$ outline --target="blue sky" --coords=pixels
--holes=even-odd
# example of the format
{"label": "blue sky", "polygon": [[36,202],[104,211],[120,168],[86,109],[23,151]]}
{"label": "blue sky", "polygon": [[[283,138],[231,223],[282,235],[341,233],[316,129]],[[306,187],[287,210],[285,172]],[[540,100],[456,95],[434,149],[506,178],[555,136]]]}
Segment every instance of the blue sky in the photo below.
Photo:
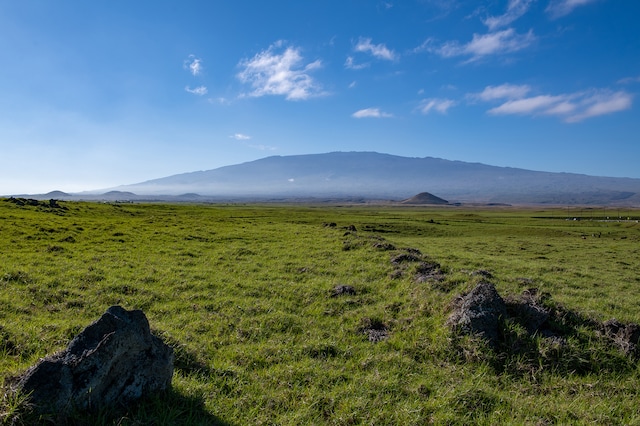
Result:
{"label": "blue sky", "polygon": [[0,2],[0,194],[47,192],[51,190],[78,191],[112,187],[185,172],[210,169],[276,155],[291,155],[343,151],[374,151],[412,157],[434,157],[538,170],[640,178],[640,25],[640,2],[635,0],[329,0],[315,1],[283,0],[183,1],[148,0],[11,0]]}

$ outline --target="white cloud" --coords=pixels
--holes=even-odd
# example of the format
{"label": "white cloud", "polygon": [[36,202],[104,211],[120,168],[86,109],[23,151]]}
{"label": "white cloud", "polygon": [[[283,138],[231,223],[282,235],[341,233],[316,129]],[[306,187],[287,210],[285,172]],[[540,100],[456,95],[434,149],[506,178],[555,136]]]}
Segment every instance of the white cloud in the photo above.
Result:
{"label": "white cloud", "polygon": [[546,11],[551,17],[553,19],[559,18],[569,14],[577,7],[593,3],[598,0],[551,0],[546,10]]}
{"label": "white cloud", "polygon": [[378,108],[368,108],[357,111],[351,115],[355,118],[389,118],[394,115],[387,113],[383,112]]}
{"label": "white cloud", "polygon": [[345,62],[345,67],[348,69],[358,70],[366,68],[370,66],[370,64],[368,63],[356,64],[354,59],[352,56],[348,56],[346,61]]}
{"label": "white cloud", "polygon": [[200,58],[196,58],[195,55],[189,55],[188,59],[184,61],[184,68],[189,70],[189,71],[193,76],[197,76],[201,74],[203,72],[203,68],[202,61]]}
{"label": "white cloud", "polygon": [[396,59],[396,54],[391,50],[387,48],[384,44],[380,44],[374,45],[371,38],[363,38],[361,37],[358,42],[354,48],[355,52],[367,52],[379,59],[388,60],[392,61]]}
{"label": "white cloud", "polygon": [[240,133],[235,133],[235,134],[230,136],[230,138],[232,138],[236,140],[250,140],[251,138],[250,136]]}
{"label": "white cloud", "polygon": [[536,38],[532,30],[524,34],[517,34],[513,28],[508,29],[483,35],[474,34],[472,39],[469,43],[462,45],[456,41],[448,42],[437,48],[429,48],[429,50],[439,54],[444,57],[467,56],[471,56],[470,62],[486,56],[510,53],[524,49],[534,42]]}
{"label": "white cloud", "polygon": [[[547,94],[525,97],[530,89],[526,86],[514,86],[505,84],[497,88],[523,88],[519,94],[517,90],[504,90],[504,96],[497,96],[501,92],[490,86],[478,95],[471,96],[486,101],[502,99],[507,99],[507,101],[496,107],[489,109],[488,113],[494,115],[530,115],[535,116],[544,115],[558,117],[569,123],[579,122],[589,118],[613,113],[629,109],[632,105],[633,96],[625,91],[614,92],[608,89],[596,89],[587,91],[556,95]],[[495,96],[489,95],[482,97],[484,93],[490,94],[494,92]]]}
{"label": "white cloud", "polygon": [[294,47],[283,48],[284,43],[280,41],[273,44],[266,50],[259,53],[249,60],[243,60],[239,64],[243,69],[237,76],[239,80],[252,86],[254,90],[248,96],[259,97],[267,95],[282,95],[288,100],[302,100],[323,94],[320,85],[308,74],[322,66],[321,61],[317,60],[305,65],[299,49]]}
{"label": "white cloud", "polygon": [[433,111],[438,112],[442,114],[446,114],[451,107],[455,106],[457,102],[451,99],[447,99],[429,98],[422,101],[418,109],[423,114],[428,114]]}
{"label": "white cloud", "polygon": [[484,20],[484,24],[492,31],[498,28],[506,26],[510,24],[525,14],[528,10],[530,5],[534,0],[509,0],[506,12],[502,15],[489,17]]}
{"label": "white cloud", "polygon": [[514,100],[510,100],[497,107],[493,108],[488,111],[491,114],[528,114],[545,113],[560,103],[565,101],[567,97],[563,96],[540,95],[532,97]]}
{"label": "white cloud", "polygon": [[468,95],[471,98],[478,99],[484,101],[489,101],[501,99],[515,99],[522,98],[532,89],[527,85],[520,85],[505,84],[497,86],[488,86],[480,93]]}
{"label": "white cloud", "polygon": [[589,118],[621,111],[628,109],[632,106],[632,95],[623,91],[614,92],[606,91],[599,91],[584,98],[581,103],[581,111],[566,118],[568,122],[577,122]]}
{"label": "white cloud", "polygon": [[186,86],[184,90],[188,92],[199,96],[202,96],[208,93],[208,89],[204,86],[200,86],[193,88],[193,89],[188,86]]}

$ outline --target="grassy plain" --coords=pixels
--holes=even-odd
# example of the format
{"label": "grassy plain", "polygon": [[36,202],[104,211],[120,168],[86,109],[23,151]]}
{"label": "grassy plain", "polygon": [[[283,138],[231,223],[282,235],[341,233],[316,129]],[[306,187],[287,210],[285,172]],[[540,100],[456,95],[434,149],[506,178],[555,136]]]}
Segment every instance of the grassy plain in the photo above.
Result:
{"label": "grassy plain", "polygon": [[[291,425],[306,424],[640,424],[640,372],[636,362],[602,344],[595,333],[577,326],[571,350],[547,365],[548,358],[501,358],[475,340],[453,338],[445,325],[451,300],[470,289],[482,278],[473,271],[488,271],[502,296],[515,295],[532,286],[551,294],[553,303],[598,321],[614,318],[640,324],[640,225],[635,221],[598,221],[596,210],[443,207],[136,204],[60,203],[63,208],[23,205],[0,199],[0,379],[20,373],[46,355],[65,348],[70,339],[114,304],[145,311],[154,332],[175,348],[177,362],[171,391],[141,403],[127,412],[60,419],[53,416],[39,421],[128,425],[151,424]],[[418,249],[424,257],[440,264],[445,278],[437,283],[414,281],[411,269],[399,269],[390,259],[406,248]],[[36,421],[12,394],[5,391],[0,412],[3,424],[27,424]],[[373,343],[362,330],[370,324],[384,324],[389,338]],[[357,294],[331,297],[335,285],[352,285]],[[638,211],[608,212],[616,216],[638,216]]]}

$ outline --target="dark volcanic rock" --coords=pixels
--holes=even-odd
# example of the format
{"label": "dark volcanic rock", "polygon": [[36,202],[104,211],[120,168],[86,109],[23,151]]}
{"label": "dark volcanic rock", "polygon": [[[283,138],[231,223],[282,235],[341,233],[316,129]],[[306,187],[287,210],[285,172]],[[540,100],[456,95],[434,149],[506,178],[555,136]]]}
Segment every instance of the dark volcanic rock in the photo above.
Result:
{"label": "dark volcanic rock", "polygon": [[507,313],[505,302],[496,290],[493,284],[486,282],[480,282],[472,291],[465,295],[458,298],[454,303],[454,309],[448,319],[447,324],[456,331],[466,334],[473,334],[481,336],[494,346],[498,343],[500,335],[499,331],[500,321],[506,317]]}
{"label": "dark volcanic rock", "polygon": [[366,335],[369,341],[375,343],[385,340],[389,337],[389,329],[387,325],[378,319],[364,318],[361,322],[361,326],[358,331]]}
{"label": "dark volcanic rock", "polygon": [[128,311],[119,306],[111,306],[102,317],[88,326],[72,340],[64,351],[42,359],[18,378],[16,389],[31,394],[30,402],[41,412],[65,413],[74,410],[90,410],[119,405],[125,405],[153,392],[167,389],[170,385],[173,372],[173,350],[150,332],[149,324],[143,312],[139,310]]}
{"label": "dark volcanic rock", "polygon": [[391,259],[391,263],[395,265],[397,265],[408,262],[420,262],[422,259],[419,254],[409,253],[401,253]]}
{"label": "dark volcanic rock", "polygon": [[333,290],[331,294],[332,298],[333,297],[344,295],[356,295],[356,291],[354,287],[349,285],[337,285]]}
{"label": "dark volcanic rock", "polygon": [[603,335],[607,337],[613,341],[615,345],[627,355],[638,357],[640,350],[639,346],[640,342],[640,325],[634,323],[624,324],[615,319],[613,319],[603,322],[601,331]]}

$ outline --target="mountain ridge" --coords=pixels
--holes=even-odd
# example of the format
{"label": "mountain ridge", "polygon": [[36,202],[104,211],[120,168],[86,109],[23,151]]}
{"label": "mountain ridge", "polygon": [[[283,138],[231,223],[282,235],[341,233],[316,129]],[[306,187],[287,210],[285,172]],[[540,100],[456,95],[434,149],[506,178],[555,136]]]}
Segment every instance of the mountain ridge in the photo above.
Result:
{"label": "mountain ridge", "polygon": [[110,189],[154,196],[193,193],[206,196],[238,198],[311,197],[327,198],[358,197],[374,199],[403,200],[423,192],[428,192],[453,202],[532,204],[605,204],[640,205],[640,179],[590,176],[585,174],[546,172],[429,157],[405,157],[374,152],[355,152],[351,151],[287,156],[271,156],[256,160],[208,170],[183,173]]}

